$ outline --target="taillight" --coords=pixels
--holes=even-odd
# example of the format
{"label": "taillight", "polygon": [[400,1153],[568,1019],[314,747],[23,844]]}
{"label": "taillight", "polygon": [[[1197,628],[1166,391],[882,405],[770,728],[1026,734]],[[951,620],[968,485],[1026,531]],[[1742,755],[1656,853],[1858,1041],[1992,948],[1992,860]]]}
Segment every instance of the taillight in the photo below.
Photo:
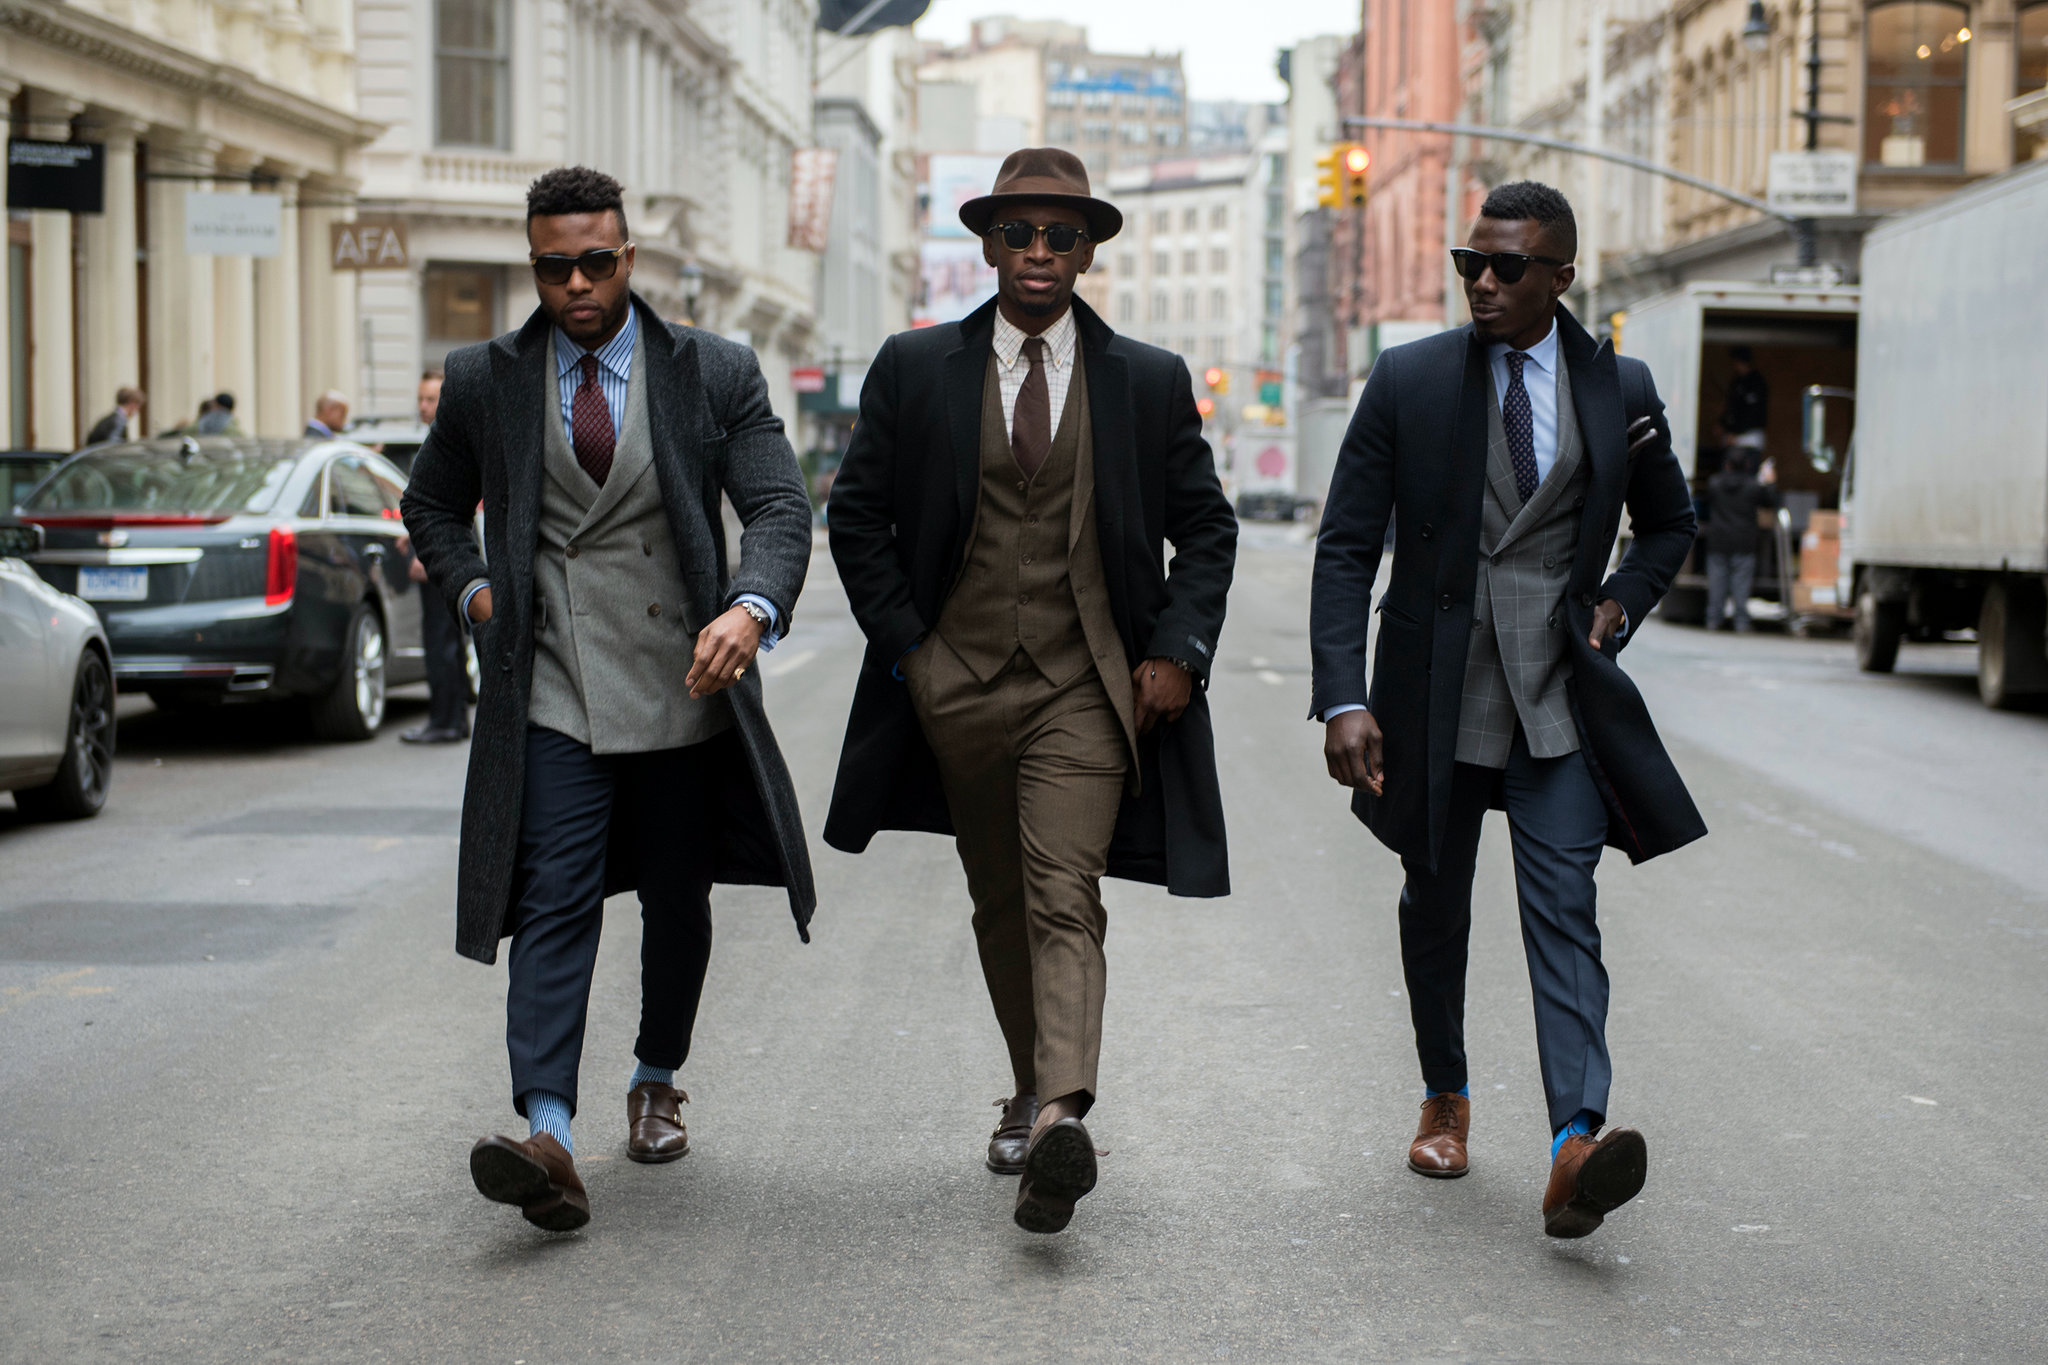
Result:
{"label": "taillight", "polygon": [[287,527],[273,527],[269,534],[266,578],[265,601],[267,606],[279,606],[289,602],[294,595],[299,555],[295,531]]}

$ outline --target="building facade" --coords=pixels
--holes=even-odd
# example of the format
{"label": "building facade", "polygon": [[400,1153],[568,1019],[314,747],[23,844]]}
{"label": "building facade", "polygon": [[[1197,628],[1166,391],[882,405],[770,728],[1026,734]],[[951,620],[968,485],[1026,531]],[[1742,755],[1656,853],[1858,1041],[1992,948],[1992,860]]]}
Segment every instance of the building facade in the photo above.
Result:
{"label": "building facade", "polygon": [[[353,215],[358,151],[377,131],[356,112],[354,18],[346,0],[274,6],[215,0],[133,0],[118,6],[47,2],[0,8],[0,81],[15,138],[98,146],[101,212],[10,206],[4,269],[10,320],[0,340],[9,380],[0,390],[6,437],[16,446],[71,449],[126,385],[148,392],[142,426],[151,434],[192,419],[201,400],[221,391],[234,393],[243,430],[279,435],[299,432],[313,396],[329,388],[352,390],[358,381],[354,284],[330,269],[329,226]],[[245,218],[253,225],[254,243],[208,235],[209,227]],[[218,196],[250,196],[248,205],[224,204]]]}

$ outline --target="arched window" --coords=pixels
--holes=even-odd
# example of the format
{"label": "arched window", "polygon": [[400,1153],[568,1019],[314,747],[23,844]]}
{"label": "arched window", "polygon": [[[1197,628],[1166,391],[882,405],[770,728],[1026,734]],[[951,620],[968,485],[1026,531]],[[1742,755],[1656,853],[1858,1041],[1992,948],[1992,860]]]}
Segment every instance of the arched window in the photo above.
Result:
{"label": "arched window", "polygon": [[1889,168],[1958,167],[1962,161],[1967,49],[1972,38],[1967,7],[1947,0],[1887,0],[1870,8],[1866,30],[1866,87],[1864,155],[1866,162]]}
{"label": "arched window", "polygon": [[[2048,0],[2037,0],[2020,8],[2015,27],[2017,57],[2014,95],[2031,94],[2048,86]],[[2048,144],[2048,133],[2036,128],[2015,128],[2014,161],[2018,162],[2044,155],[2043,147]]]}

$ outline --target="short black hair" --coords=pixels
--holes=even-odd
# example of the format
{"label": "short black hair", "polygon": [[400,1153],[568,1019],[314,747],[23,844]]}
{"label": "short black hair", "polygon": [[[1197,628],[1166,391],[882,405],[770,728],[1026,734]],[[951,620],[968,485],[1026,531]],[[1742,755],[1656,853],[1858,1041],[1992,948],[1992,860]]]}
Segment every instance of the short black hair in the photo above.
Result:
{"label": "short black hair", "polygon": [[223,391],[215,396],[214,402],[218,408],[231,411],[235,408],[235,399],[232,393]]}
{"label": "short black hair", "polygon": [[527,196],[527,222],[537,216],[553,216],[610,211],[616,215],[622,239],[630,238],[624,206],[624,190],[620,182],[605,173],[586,166],[557,167],[544,173],[530,185]]}
{"label": "short black hair", "polygon": [[1550,238],[1558,254],[1568,262],[1575,259],[1577,248],[1576,223],[1572,208],[1565,196],[1553,187],[1534,181],[1518,181],[1500,185],[1490,191],[1480,210],[1481,217],[1503,220],[1534,220]]}

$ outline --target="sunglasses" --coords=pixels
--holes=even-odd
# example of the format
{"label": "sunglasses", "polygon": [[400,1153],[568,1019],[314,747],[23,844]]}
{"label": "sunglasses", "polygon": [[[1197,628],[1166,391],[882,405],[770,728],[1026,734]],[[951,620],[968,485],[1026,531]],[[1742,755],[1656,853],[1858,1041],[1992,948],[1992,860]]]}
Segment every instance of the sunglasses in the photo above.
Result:
{"label": "sunglasses", "polygon": [[1564,267],[1571,262],[1553,258],[1509,252],[1488,253],[1466,248],[1452,248],[1450,252],[1457,272],[1467,281],[1477,282],[1490,267],[1499,282],[1510,286],[1523,278],[1530,263],[1534,262],[1556,267]]}
{"label": "sunglasses", "polygon": [[1020,253],[1029,250],[1038,235],[1043,234],[1048,248],[1053,254],[1063,256],[1071,253],[1088,235],[1083,229],[1067,224],[1051,224],[1040,227],[1023,221],[1010,221],[994,225],[989,231],[1000,236],[1005,247],[1011,251]]}
{"label": "sunglasses", "polygon": [[618,248],[592,250],[576,256],[552,253],[530,257],[531,264],[537,278],[542,283],[553,286],[566,284],[574,272],[580,270],[587,280],[594,283],[610,279],[616,272],[620,258],[633,244],[629,243]]}

